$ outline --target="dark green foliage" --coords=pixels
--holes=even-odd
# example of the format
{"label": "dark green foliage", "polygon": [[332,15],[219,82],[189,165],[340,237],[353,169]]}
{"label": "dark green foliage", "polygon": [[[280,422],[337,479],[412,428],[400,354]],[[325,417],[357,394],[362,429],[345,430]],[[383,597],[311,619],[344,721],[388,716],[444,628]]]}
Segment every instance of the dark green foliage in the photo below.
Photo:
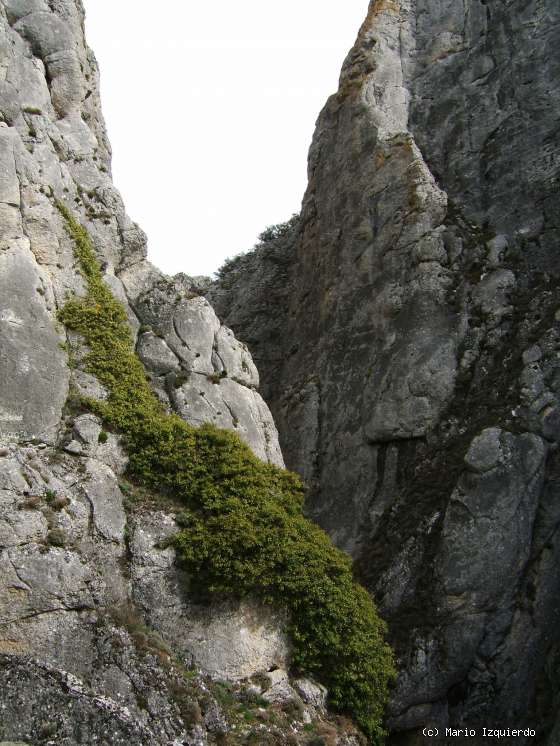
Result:
{"label": "dark green foliage", "polygon": [[227,274],[231,272],[237,268],[242,264],[244,259],[247,255],[247,252],[242,252],[230,257],[226,258],[222,266],[215,273],[218,279],[223,279]]}
{"label": "dark green foliage", "polygon": [[215,272],[216,276],[220,281],[224,281],[229,274],[242,267],[246,258],[259,249],[266,250],[278,240],[289,236],[294,233],[299,223],[300,215],[294,214],[287,222],[269,226],[258,236],[258,243],[255,244],[252,249],[246,252],[242,252],[225,260],[223,265]]}
{"label": "dark green foliage", "polygon": [[174,375],[172,380],[174,388],[177,389],[179,388],[190,380],[190,371],[181,371]]}
{"label": "dark green foliage", "polygon": [[191,591],[200,595],[255,596],[265,603],[285,605],[289,610],[294,667],[319,679],[329,688],[331,707],[351,714],[375,744],[383,741],[382,719],[389,681],[394,676],[392,653],[383,640],[385,629],[367,592],[354,582],[350,558],[334,547],[327,535],[302,515],[303,493],[298,476],[257,459],[236,434],[207,425],[195,429],[174,414],[167,414],[147,384],[143,367],[135,353],[124,309],[105,285],[86,230],[75,221],[65,206],[59,205],[73,239],[88,291],[85,298],[72,297],[61,311],[61,321],[84,337],[90,350],[86,360],[87,368],[110,392],[107,401],[88,400],[87,405],[111,427],[121,431],[129,457],[129,477],[142,486],[172,495],[186,506],[181,518],[182,529],[174,541],[180,559],[191,577]]}
{"label": "dark green foliage", "polygon": [[259,242],[266,242],[280,238],[290,233],[297,225],[299,221],[299,214],[293,214],[291,218],[286,222],[269,226],[258,236]]}
{"label": "dark green foliage", "polygon": [[108,439],[108,433],[105,431],[101,431],[98,437],[98,441],[101,445],[102,444],[106,443]]}

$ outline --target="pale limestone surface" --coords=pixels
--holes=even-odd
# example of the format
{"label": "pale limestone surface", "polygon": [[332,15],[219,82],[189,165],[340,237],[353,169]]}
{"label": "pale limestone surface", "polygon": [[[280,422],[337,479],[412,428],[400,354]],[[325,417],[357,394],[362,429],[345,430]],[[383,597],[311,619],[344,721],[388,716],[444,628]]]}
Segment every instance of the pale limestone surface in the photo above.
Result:
{"label": "pale limestone surface", "polygon": [[163,513],[157,512],[150,515],[139,514],[132,524],[132,534],[129,545],[132,559],[132,582],[134,598],[152,627],[157,630],[167,639],[172,639],[174,648],[191,660],[193,664],[214,676],[231,680],[244,679],[259,671],[267,671],[273,667],[286,668],[289,664],[289,644],[285,631],[286,617],[276,612],[262,610],[254,603],[215,603],[209,608],[191,603],[180,590],[185,584],[185,577],[175,562],[175,553],[172,548],[158,549],[162,543],[178,530],[172,517]]}
{"label": "pale limestone surface", "polygon": [[[0,738],[39,742],[51,735],[63,746],[93,742],[202,745],[215,742],[215,730],[225,717],[210,694],[203,723],[187,722],[174,687],[181,675],[139,648],[131,628],[146,624],[151,612],[142,596],[141,573],[126,544],[143,525],[139,516],[130,527],[119,482],[128,462],[118,434],[105,431],[98,417],[63,410],[71,386],[80,394],[104,400],[109,394],[83,366],[86,351],[76,334],[67,334],[56,316],[70,293],[84,293],[84,286],[56,200],[63,201],[89,232],[110,289],[125,306],[135,337],[145,323],[141,296],[160,290],[157,325],[172,320],[166,339],[141,330],[138,351],[152,375],[154,387],[170,408],[176,401],[159,388],[159,378],[173,372],[196,375],[211,387],[215,406],[230,413],[217,424],[235,429],[261,459],[283,464],[273,417],[257,392],[258,374],[248,351],[219,320],[209,303],[194,291],[199,284],[186,278],[169,279],[146,263],[146,235],[127,217],[121,197],[111,182],[109,145],[100,108],[98,67],[83,35],[83,8],[80,0],[1,0],[0,7],[0,666],[2,670]],[[180,586],[172,586],[163,606],[180,609],[177,616],[159,624],[170,650],[215,676],[240,680],[289,658],[283,617],[274,617],[260,607],[192,609]],[[169,573],[178,573],[170,553],[151,546],[146,552],[155,565],[165,556]],[[192,424],[217,421],[212,412],[197,411]],[[189,401],[184,391],[178,413],[189,416]],[[134,617],[128,628],[119,615],[123,607]],[[240,647],[233,657],[230,636],[237,633]],[[220,385],[206,381],[214,372],[224,376]],[[149,528],[152,520],[149,511],[143,516]],[[187,618],[188,633],[178,626]]]}

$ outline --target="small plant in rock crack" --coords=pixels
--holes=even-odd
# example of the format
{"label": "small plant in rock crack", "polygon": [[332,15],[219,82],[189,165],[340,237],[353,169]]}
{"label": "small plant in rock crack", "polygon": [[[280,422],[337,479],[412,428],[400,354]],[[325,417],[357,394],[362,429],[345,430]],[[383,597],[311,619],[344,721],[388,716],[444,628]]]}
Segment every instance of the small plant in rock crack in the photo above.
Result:
{"label": "small plant in rock crack", "polygon": [[189,371],[183,370],[174,375],[172,380],[174,389],[179,389],[190,380],[191,375]]}
{"label": "small plant in rock crack", "polygon": [[227,371],[225,370],[217,371],[207,376],[207,379],[213,383],[219,385],[223,379],[227,377]]}

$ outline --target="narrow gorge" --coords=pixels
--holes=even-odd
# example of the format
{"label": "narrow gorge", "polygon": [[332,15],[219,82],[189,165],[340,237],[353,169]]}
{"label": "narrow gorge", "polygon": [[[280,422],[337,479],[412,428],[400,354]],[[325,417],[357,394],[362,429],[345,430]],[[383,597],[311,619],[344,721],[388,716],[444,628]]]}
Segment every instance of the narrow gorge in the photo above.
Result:
{"label": "narrow gorge", "polygon": [[[98,66],[85,38],[82,0],[0,0],[0,746],[283,744],[317,746],[488,744],[482,729],[520,729],[499,739],[504,744],[560,745],[560,257],[560,5],[554,0],[374,0],[342,69],[339,88],[320,113],[309,154],[309,182],[299,215],[264,232],[256,248],[227,262],[213,281],[181,274],[168,278],[146,259],[147,236],[128,216],[111,176],[111,152],[100,104]],[[462,727],[476,730],[476,738],[444,735]]]}

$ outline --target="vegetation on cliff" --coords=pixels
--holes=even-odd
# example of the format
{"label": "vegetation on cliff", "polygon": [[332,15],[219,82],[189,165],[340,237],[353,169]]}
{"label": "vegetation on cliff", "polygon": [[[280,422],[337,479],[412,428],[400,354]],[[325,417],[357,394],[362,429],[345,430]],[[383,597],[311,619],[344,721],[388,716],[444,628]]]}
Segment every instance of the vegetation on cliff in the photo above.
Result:
{"label": "vegetation on cliff", "polygon": [[303,491],[297,475],[258,460],[236,434],[207,425],[196,429],[174,414],[166,413],[148,384],[142,364],[136,355],[124,307],[116,300],[104,282],[89,236],[64,205],[60,205],[88,291],[84,297],[71,296],[59,315],[65,326],[82,335],[89,349],[85,362],[88,372],[94,374],[110,393],[106,401],[88,399],[83,403],[103,418],[106,425],[121,432],[129,457],[129,476],[144,487],[174,495],[185,503],[180,530],[174,541],[179,556],[191,579],[191,591],[202,595],[255,596],[265,603],[282,605],[289,608],[294,667],[321,680],[328,688],[333,709],[350,713],[375,745],[383,741],[382,719],[390,681],[394,674],[392,652],[384,641],[385,626],[367,592],[354,581],[350,559],[335,547],[324,532],[302,515]]}
{"label": "vegetation on cliff", "polygon": [[300,220],[300,214],[293,214],[288,220],[282,223],[270,225],[258,236],[258,241],[250,250],[239,253],[226,259],[222,265],[215,273],[217,280],[224,282],[229,274],[242,267],[246,258],[258,251],[263,251],[269,254],[270,248],[278,245],[282,246],[281,240],[288,241],[295,236],[299,226]]}

